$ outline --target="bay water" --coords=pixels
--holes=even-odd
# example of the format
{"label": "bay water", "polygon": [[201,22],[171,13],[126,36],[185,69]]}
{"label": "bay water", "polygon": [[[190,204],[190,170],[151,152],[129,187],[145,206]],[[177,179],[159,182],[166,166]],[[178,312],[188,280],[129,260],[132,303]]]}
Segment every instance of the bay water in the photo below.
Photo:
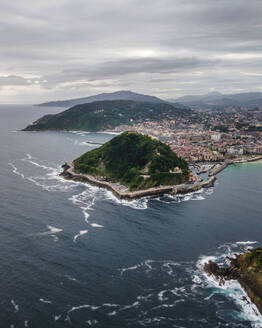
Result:
{"label": "bay water", "polygon": [[223,286],[204,274],[202,265],[210,259],[225,263],[226,257],[262,245],[262,162],[258,162],[231,166],[219,174],[215,187],[186,195],[173,197],[169,196],[146,198],[130,202],[118,200],[108,191],[87,185],[63,180],[58,175],[64,162],[71,160],[84,153],[111,139],[114,135],[106,133],[64,132],[23,132],[19,130],[44,114],[60,112],[62,108],[47,108],[28,105],[0,105],[0,244],[0,327],[101,327],[105,328],[176,327],[262,327],[262,318],[255,306],[246,302],[243,291],[237,282],[230,282]]}

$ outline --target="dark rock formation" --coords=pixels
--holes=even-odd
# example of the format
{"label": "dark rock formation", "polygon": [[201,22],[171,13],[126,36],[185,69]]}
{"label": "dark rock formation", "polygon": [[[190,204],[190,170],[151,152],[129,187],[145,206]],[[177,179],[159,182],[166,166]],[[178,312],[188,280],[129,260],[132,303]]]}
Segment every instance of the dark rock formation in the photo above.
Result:
{"label": "dark rock formation", "polygon": [[[212,275],[219,280],[219,284],[222,285],[224,284],[226,280],[237,280],[245,290],[251,300],[257,307],[262,314],[262,274],[261,265],[262,249],[259,248],[249,252],[242,254],[230,259],[230,266],[226,267],[219,267],[217,263],[210,261],[204,265],[204,270],[208,275]],[[249,301],[246,299],[247,303]]]}

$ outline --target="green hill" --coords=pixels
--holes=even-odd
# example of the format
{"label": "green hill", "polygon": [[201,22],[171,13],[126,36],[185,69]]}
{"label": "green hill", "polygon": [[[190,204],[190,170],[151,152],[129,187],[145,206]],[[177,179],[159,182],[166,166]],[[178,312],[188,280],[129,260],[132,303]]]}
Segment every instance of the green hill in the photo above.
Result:
{"label": "green hill", "polygon": [[102,146],[86,153],[74,160],[74,165],[75,169],[78,173],[89,174],[101,177],[108,181],[114,182],[118,182],[126,186],[131,190],[141,190],[162,185],[175,185],[183,183],[188,180],[189,171],[187,162],[179,157],[171,150],[169,146],[157,140],[145,135],[131,132],[125,132],[106,143]]}
{"label": "green hill", "polygon": [[71,108],[60,113],[52,115],[46,115],[24,129],[24,131],[53,130],[74,130],[97,131],[101,131],[111,129],[123,124],[128,125],[138,122],[142,122],[146,120],[152,120],[173,119],[179,116],[185,116],[190,115],[191,110],[182,106],[181,108],[177,105],[172,105],[164,103],[152,103],[138,102],[127,100],[116,100],[114,101],[101,101],[78,105]]}
{"label": "green hill", "polygon": [[252,278],[256,283],[258,285],[262,296],[262,248],[259,248],[255,249],[250,252],[246,253],[241,256],[240,257],[239,261],[244,269],[248,272],[249,277],[253,277]]}

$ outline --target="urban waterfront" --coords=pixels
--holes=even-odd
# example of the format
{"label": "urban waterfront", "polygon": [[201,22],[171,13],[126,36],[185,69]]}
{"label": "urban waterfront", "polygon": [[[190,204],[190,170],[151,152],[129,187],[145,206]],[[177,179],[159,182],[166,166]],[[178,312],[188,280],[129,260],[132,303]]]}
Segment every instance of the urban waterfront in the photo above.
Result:
{"label": "urban waterfront", "polygon": [[95,147],[94,143],[103,143],[114,136],[102,133],[62,132],[22,132],[18,131],[45,113],[57,112],[61,109],[26,106],[0,106],[1,128],[0,214],[1,220],[1,287],[0,322],[3,327],[188,327],[262,327],[261,316],[255,314],[254,308],[243,300],[244,293],[237,283],[230,283],[222,288],[211,279],[207,279],[202,270],[204,261],[215,257],[223,260],[228,255],[261,245],[261,195],[262,189],[261,162],[247,163],[229,167],[219,174],[215,187],[182,196],[146,198],[130,202],[117,200],[110,192],[83,184],[66,181],[58,177],[62,164]]}

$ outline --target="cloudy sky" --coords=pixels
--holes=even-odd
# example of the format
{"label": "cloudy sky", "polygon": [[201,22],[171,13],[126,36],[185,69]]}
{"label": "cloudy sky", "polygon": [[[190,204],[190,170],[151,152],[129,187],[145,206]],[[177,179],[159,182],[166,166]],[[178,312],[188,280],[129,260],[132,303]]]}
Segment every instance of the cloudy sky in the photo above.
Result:
{"label": "cloudy sky", "polygon": [[215,90],[226,93],[253,91],[262,91],[262,0],[77,0],[39,0],[35,1],[21,0],[0,0],[0,103],[33,103],[48,100],[65,99],[121,90],[130,90],[166,98],[174,98],[187,94],[200,94]]}

